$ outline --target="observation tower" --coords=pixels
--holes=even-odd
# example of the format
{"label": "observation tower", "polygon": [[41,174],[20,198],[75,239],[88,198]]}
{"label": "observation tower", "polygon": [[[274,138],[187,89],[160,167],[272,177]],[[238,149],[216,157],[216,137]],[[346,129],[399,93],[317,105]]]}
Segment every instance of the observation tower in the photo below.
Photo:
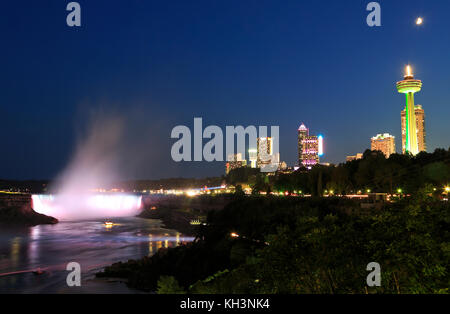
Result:
{"label": "observation tower", "polygon": [[406,74],[403,80],[396,84],[398,92],[406,95],[406,149],[405,149],[407,153],[411,153],[413,155],[417,155],[419,152],[417,132],[417,126],[416,122],[415,113],[414,94],[420,91],[422,87],[422,81],[414,79],[414,77],[412,73],[411,66],[408,65],[406,69]]}

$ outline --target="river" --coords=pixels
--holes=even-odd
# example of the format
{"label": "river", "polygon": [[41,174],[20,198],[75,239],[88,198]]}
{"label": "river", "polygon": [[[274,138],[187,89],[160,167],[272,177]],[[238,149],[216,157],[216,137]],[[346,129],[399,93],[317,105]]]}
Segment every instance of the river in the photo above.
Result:
{"label": "river", "polygon": [[[123,282],[95,278],[95,273],[102,270],[106,266],[119,261],[125,261],[153,255],[160,247],[174,247],[193,240],[192,237],[184,236],[177,231],[164,229],[159,220],[144,219],[132,217],[114,219],[114,225],[109,227],[104,224],[104,220],[67,221],[52,225],[41,225],[33,227],[0,227],[0,293],[134,293],[139,292],[128,288]],[[69,272],[65,268],[70,261],[80,263],[82,276],[81,287],[69,287],[65,281]],[[43,274],[38,275],[32,272],[28,272],[39,268],[43,270]]]}

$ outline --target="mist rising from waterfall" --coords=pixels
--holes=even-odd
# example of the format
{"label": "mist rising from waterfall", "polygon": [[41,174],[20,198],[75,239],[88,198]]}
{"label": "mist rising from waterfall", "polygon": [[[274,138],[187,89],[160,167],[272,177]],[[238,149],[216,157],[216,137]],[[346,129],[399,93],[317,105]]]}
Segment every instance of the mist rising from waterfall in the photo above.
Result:
{"label": "mist rising from waterfall", "polygon": [[33,195],[33,206],[36,211],[63,220],[77,220],[95,218],[106,218],[132,216],[138,214],[141,204],[141,197],[133,195],[99,193],[97,189],[109,189],[113,187],[115,182],[119,182],[123,176],[120,165],[123,160],[123,146],[124,123],[120,118],[108,116],[109,117],[93,118],[87,132],[83,135],[78,143],[74,154],[68,165],[55,182],[51,189],[55,194],[48,196]]}

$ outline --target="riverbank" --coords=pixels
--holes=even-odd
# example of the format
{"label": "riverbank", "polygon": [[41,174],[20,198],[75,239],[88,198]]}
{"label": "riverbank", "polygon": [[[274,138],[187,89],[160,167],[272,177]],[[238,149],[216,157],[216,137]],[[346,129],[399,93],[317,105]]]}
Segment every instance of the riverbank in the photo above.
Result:
{"label": "riverbank", "polygon": [[189,236],[195,236],[196,234],[197,226],[191,224],[191,221],[198,219],[198,215],[184,210],[176,209],[162,208],[157,209],[145,209],[136,217],[147,219],[157,219],[162,221],[165,228],[179,231],[183,234]]}
{"label": "riverbank", "polygon": [[37,213],[32,209],[32,199],[30,194],[14,193],[6,193],[2,192],[0,195],[0,224],[14,225],[31,226],[46,224],[55,224],[59,222],[56,218]]}
{"label": "riverbank", "polygon": [[126,262],[115,263],[95,275],[99,278],[119,278],[126,279],[128,287],[148,292],[157,292],[157,283],[161,274],[175,274],[184,286],[191,282],[193,278],[202,278],[221,269],[229,267],[229,253],[231,248],[228,242],[223,244],[226,246],[218,246],[215,241],[204,240],[202,234],[207,227],[206,222],[209,216],[221,211],[237,197],[233,195],[203,195],[194,197],[154,195],[143,197],[143,210],[137,217],[148,219],[160,219],[166,228],[179,231],[185,235],[197,237],[195,241],[175,248],[161,248],[152,256]]}
{"label": "riverbank", "polygon": [[209,212],[223,209],[228,204],[233,200],[234,195],[220,195],[214,196],[206,195],[202,195],[194,197],[167,195],[151,195],[143,197],[143,210],[137,217],[148,219],[157,219],[161,220],[166,228],[176,230],[186,235],[192,236],[196,236],[199,225],[206,221],[207,216]]}

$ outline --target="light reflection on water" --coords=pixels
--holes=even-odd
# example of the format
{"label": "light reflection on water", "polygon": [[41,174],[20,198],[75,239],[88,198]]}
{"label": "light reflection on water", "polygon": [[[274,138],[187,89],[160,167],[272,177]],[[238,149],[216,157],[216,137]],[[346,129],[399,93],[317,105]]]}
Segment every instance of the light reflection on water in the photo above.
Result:
{"label": "light reflection on water", "polygon": [[[0,230],[0,293],[97,293],[132,292],[122,284],[114,283],[108,283],[95,279],[94,275],[104,267],[116,262],[139,258],[153,255],[159,249],[163,247],[168,248],[177,246],[193,240],[193,238],[184,236],[175,231],[161,228],[159,221],[136,218],[121,218],[114,220],[115,225],[110,228],[106,228],[103,220],[95,220],[68,222],[61,222],[55,225],[43,225],[27,228],[6,228],[2,226]],[[68,273],[65,268],[69,262],[79,262],[82,269],[82,288],[69,288],[66,284],[66,277]],[[33,270],[40,268],[47,270],[45,274],[38,276],[31,273],[26,273],[4,276],[2,274],[27,270]]]}

